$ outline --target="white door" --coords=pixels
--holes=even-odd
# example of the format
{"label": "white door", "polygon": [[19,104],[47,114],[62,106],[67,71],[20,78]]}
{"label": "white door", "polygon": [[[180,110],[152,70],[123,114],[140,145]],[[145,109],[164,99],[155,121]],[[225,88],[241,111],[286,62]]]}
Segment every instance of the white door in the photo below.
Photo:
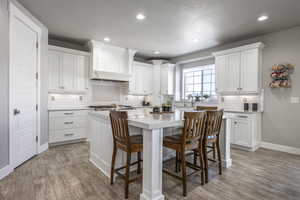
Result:
{"label": "white door", "polygon": [[258,92],[259,82],[259,50],[257,49],[254,49],[242,52],[241,57],[241,92],[244,93],[256,93]]}
{"label": "white door", "polygon": [[86,56],[77,56],[76,74],[76,82],[77,88],[75,89],[82,91],[87,89],[87,82],[86,80],[88,75],[87,74],[87,67],[88,69],[87,60],[88,60]]}
{"label": "white door", "polygon": [[236,119],[237,125],[235,132],[235,144],[247,147],[251,147],[251,122],[249,120],[241,119]]}
{"label": "white door", "polygon": [[163,66],[162,68],[161,66],[161,81],[160,85],[161,89],[161,94],[163,94],[167,95],[168,93],[168,77],[169,71],[168,67]]}
{"label": "white door", "polygon": [[153,91],[153,68],[151,67],[144,67],[144,75],[143,73],[144,81],[144,90],[146,94],[151,94]]}
{"label": "white door", "polygon": [[143,68],[145,68],[137,65],[136,66],[135,76],[135,80],[136,88],[135,86],[136,92],[136,93],[140,94],[144,94],[145,93],[144,88],[145,83],[143,79],[144,75],[144,71]]}
{"label": "white door", "polygon": [[14,168],[29,159],[37,153],[37,144],[36,140],[37,130],[37,113],[36,109],[37,99],[37,81],[36,77],[38,60],[38,53],[37,49],[38,33],[30,20],[23,15],[19,10],[11,5],[10,10],[10,110],[10,128],[11,152],[11,161]]}
{"label": "white door", "polygon": [[216,91],[219,93],[223,93],[226,86],[225,87],[226,81],[226,76],[225,72],[226,64],[226,56],[219,56],[215,58],[216,75]]}
{"label": "white door", "polygon": [[48,59],[49,77],[49,90],[53,90],[62,89],[61,78],[61,71],[62,53],[55,51],[48,50]]}
{"label": "white door", "polygon": [[241,54],[239,53],[233,53],[235,54],[230,54],[226,56],[227,62],[226,64],[224,76],[225,80],[224,85],[225,83],[224,89],[223,87],[224,92],[231,93],[235,93],[239,92],[240,84],[240,72],[241,58]]}
{"label": "white door", "polygon": [[237,127],[237,121],[234,119],[229,119],[230,121],[230,142],[233,144],[235,144],[235,135]]}
{"label": "white door", "polygon": [[78,58],[74,55],[66,53],[63,54],[62,75],[63,89],[70,90],[74,90],[75,88],[75,72],[77,59],[75,58]]}

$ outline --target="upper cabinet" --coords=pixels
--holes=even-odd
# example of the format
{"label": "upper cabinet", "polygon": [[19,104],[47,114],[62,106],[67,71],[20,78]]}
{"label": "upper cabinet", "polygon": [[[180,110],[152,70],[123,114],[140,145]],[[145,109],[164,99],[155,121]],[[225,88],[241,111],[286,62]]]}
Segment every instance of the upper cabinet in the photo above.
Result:
{"label": "upper cabinet", "polygon": [[48,60],[49,76],[49,92],[62,93],[81,93],[85,92],[88,88],[89,62],[89,53],[80,51],[74,50],[53,46],[49,46]]}
{"label": "upper cabinet", "polygon": [[131,77],[132,73],[132,64],[134,56],[136,51],[125,48],[110,45],[100,42],[92,40],[87,44],[91,50],[91,79],[107,80],[118,81],[129,81]]}
{"label": "upper cabinet", "polygon": [[163,95],[174,95],[174,88],[175,82],[174,84],[175,76],[175,68],[174,64],[166,63],[168,64],[165,64],[161,65],[161,73],[160,77],[161,77],[160,83],[161,93]]}
{"label": "upper cabinet", "polygon": [[155,65],[144,63],[139,62],[135,62],[132,66],[132,77],[129,82],[129,94],[138,95],[174,95],[174,80],[175,68],[173,64],[167,63],[168,64]]}
{"label": "upper cabinet", "polygon": [[252,94],[259,93],[261,89],[261,58],[262,48],[264,47],[263,43],[256,43],[244,46],[236,48],[214,53],[215,58],[216,70],[216,89],[218,93],[223,94]]}
{"label": "upper cabinet", "polygon": [[129,83],[129,92],[130,94],[145,95],[149,95],[153,93],[153,66],[150,64],[143,63],[139,62],[134,62],[133,67],[134,74],[133,72],[132,77],[132,78],[130,82]]}

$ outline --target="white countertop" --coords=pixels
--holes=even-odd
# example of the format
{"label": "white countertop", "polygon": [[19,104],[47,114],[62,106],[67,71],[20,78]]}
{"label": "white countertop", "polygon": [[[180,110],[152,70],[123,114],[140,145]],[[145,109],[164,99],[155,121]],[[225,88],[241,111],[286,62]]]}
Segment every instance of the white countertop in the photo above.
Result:
{"label": "white countertop", "polygon": [[76,110],[89,110],[90,108],[86,106],[81,106],[83,107],[52,107],[48,108],[48,110],[49,112],[54,111],[61,111]]}
{"label": "white countertop", "polygon": [[[129,125],[145,129],[153,129],[160,128],[177,127],[183,126],[183,116],[185,111],[195,111],[191,108],[189,109],[175,109],[174,113],[166,114],[150,114],[150,110],[129,110],[128,113],[128,119]],[[93,116],[98,117],[102,119],[109,120],[109,111],[90,111],[89,114]]]}

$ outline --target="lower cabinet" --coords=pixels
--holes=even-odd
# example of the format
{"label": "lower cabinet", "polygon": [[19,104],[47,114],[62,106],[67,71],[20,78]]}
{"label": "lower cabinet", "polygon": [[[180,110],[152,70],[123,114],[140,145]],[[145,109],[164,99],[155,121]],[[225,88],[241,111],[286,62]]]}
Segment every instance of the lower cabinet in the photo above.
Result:
{"label": "lower cabinet", "polygon": [[52,144],[64,142],[74,141],[75,140],[86,139],[87,125],[87,118],[88,114],[87,110],[68,110],[66,111],[50,111],[49,114],[49,143]]}
{"label": "lower cabinet", "polygon": [[228,129],[230,134],[232,147],[239,147],[243,149],[251,151],[255,151],[260,146],[261,138],[261,114],[259,113],[244,114],[244,113],[240,114],[234,113],[226,113],[227,123]]}

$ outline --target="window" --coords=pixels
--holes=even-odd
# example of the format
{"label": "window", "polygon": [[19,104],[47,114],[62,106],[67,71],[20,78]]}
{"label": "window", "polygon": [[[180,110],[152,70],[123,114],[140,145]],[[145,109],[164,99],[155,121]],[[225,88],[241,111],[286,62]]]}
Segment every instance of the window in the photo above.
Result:
{"label": "window", "polygon": [[196,67],[185,69],[183,69],[183,99],[188,99],[189,95],[196,96],[202,96],[206,95],[210,97],[216,95],[215,90],[215,65],[205,65],[207,66]]}

